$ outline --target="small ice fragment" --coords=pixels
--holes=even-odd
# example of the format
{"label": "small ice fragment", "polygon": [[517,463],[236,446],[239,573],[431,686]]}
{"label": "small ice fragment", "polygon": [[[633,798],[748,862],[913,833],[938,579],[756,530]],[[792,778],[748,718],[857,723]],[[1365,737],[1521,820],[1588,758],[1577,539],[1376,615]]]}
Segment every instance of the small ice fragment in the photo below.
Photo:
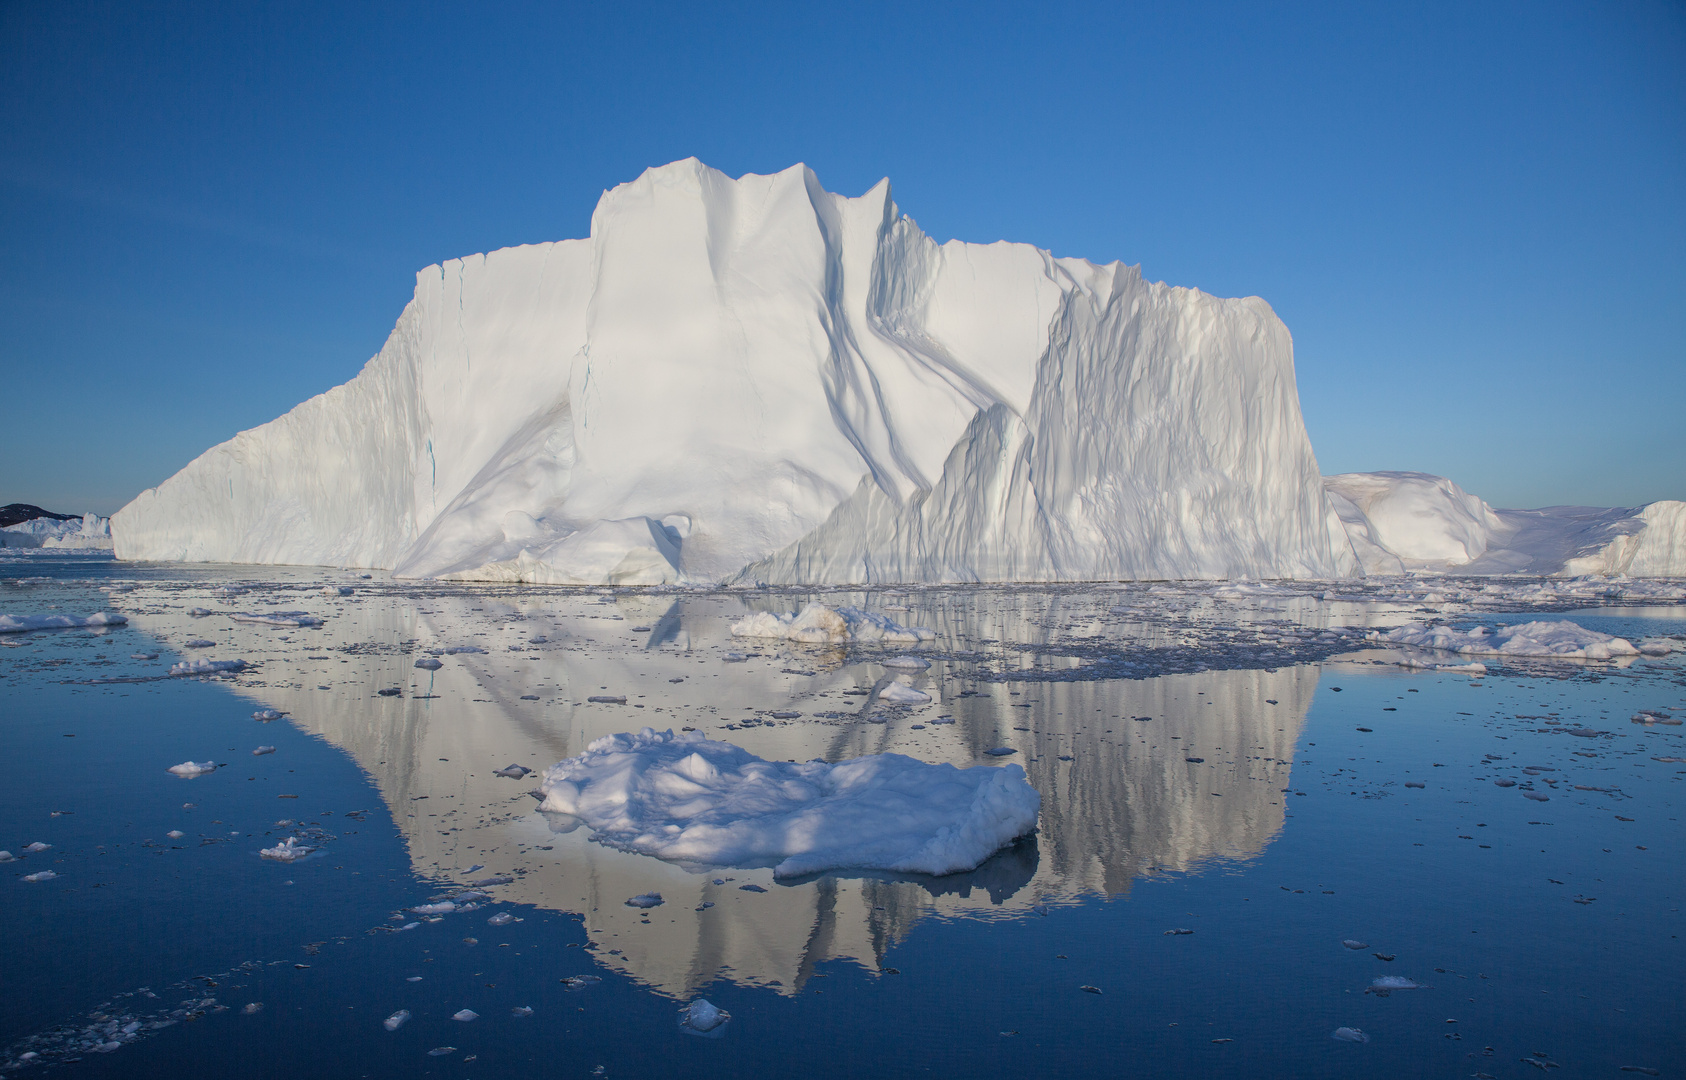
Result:
{"label": "small ice fragment", "polygon": [[719,1009],[704,999],[699,998],[691,1003],[682,1012],[680,1023],[681,1027],[697,1033],[706,1033],[711,1032],[725,1024],[730,1018],[729,1014]]}
{"label": "small ice fragment", "polygon": [[14,861],[15,858],[10,851],[4,850],[0,850],[0,863],[4,863]]}
{"label": "small ice fragment", "polygon": [[520,779],[532,771],[524,767],[517,764],[512,764],[502,769],[494,771],[494,775],[510,778]]}
{"label": "small ice fragment", "polygon": [[1101,989],[1095,986],[1086,984],[1079,987],[1081,991],[1098,995],[1103,993]]}
{"label": "small ice fragment", "polygon": [[443,666],[441,661],[435,658],[427,657],[415,661],[414,666],[415,668],[427,670],[438,670]]}
{"label": "small ice fragment", "polygon": [[276,720],[281,719],[284,714],[280,711],[273,709],[262,709],[252,713],[252,719],[261,722],[270,722]]}
{"label": "small ice fragment", "polygon": [[756,884],[746,884],[739,887],[740,891],[744,891],[758,893],[764,893],[768,891],[765,888]]}
{"label": "small ice fragment", "polygon": [[384,1028],[388,1031],[395,1031],[411,1018],[411,1012],[406,1009],[399,1009],[383,1021]]}
{"label": "small ice fragment", "polygon": [[1549,801],[1549,796],[1543,793],[1534,791],[1525,791],[1523,794],[1525,798],[1540,802]]}
{"label": "small ice fragment", "polygon": [[514,879],[507,875],[497,875],[472,881],[470,884],[476,887],[486,887],[510,884]]}
{"label": "small ice fragment", "polygon": [[565,977],[561,981],[566,990],[571,992],[583,990],[600,983],[602,978],[591,975]]}
{"label": "small ice fragment", "polygon": [[1501,779],[1494,781],[1494,785],[1503,788],[1507,788],[1516,786],[1516,781],[1509,779]]}
{"label": "small ice fragment", "polygon": [[450,1046],[441,1046],[428,1051],[427,1055],[436,1057],[448,1055],[455,1052],[457,1048]]}
{"label": "small ice fragment", "polygon": [[169,767],[168,771],[182,778],[192,778],[215,771],[217,767],[215,761],[195,762],[190,760],[174,766]]}
{"label": "small ice fragment", "polygon": [[1000,757],[1013,754],[1017,752],[1015,749],[1007,747],[997,747],[984,752],[990,756]]}
{"label": "small ice fragment", "polygon": [[253,756],[261,756],[276,753],[276,747],[271,745],[261,745],[252,751]]}
{"label": "small ice fragment", "polygon": [[23,876],[22,880],[26,882],[42,882],[51,880],[59,876],[53,871],[49,870],[45,870],[36,873]]}
{"label": "small ice fragment", "polygon": [[1423,782],[1415,781],[1406,781],[1403,785],[1407,788],[1416,788],[1420,789],[1425,788],[1425,784]]}
{"label": "small ice fragment", "polygon": [[516,921],[516,917],[508,912],[502,912],[491,917],[487,920],[489,925],[499,927],[507,925]]}
{"label": "small ice fragment", "polygon": [[1192,935],[1194,930],[1186,928],[1176,928],[1163,932],[1165,936],[1173,936]]}
{"label": "small ice fragment", "polygon": [[417,929],[421,926],[421,922],[408,922],[399,927],[400,931],[409,931]]}
{"label": "small ice fragment", "polygon": [[185,834],[180,830],[171,830],[166,834],[168,838],[175,839],[181,839]]}
{"label": "small ice fragment", "polygon": [[154,652],[140,652],[131,654],[131,659],[145,661],[158,659],[159,654]]}
{"label": "small ice fragment", "polygon": [[1412,979],[1399,976],[1382,976],[1372,980],[1371,988],[1381,990],[1399,990],[1420,988],[1420,984],[1415,983]]}
{"label": "small ice fragment", "polygon": [[1202,757],[1185,757],[1185,762],[1190,763],[1204,763],[1205,759]]}
{"label": "small ice fragment", "polygon": [[1340,943],[1346,948],[1352,950],[1362,950],[1368,948],[1367,943],[1353,939],[1345,939]]}
{"label": "small ice fragment", "polygon": [[1370,1041],[1370,1037],[1360,1029],[1344,1026],[1336,1029],[1330,1037],[1338,1041],[1357,1043],[1366,1043]]}
{"label": "small ice fragment", "polygon": [[930,662],[918,656],[904,655],[897,655],[881,661],[882,665],[886,667],[911,670],[927,670],[930,666]]}
{"label": "small ice fragment", "polygon": [[34,853],[45,851],[51,848],[52,845],[42,842],[36,841],[26,846],[23,850]]}
{"label": "small ice fragment", "polygon": [[242,1010],[243,1015],[253,1015],[263,1010],[264,1006],[263,1002],[253,1002],[245,1005]]}
{"label": "small ice fragment", "polygon": [[246,666],[245,661],[237,659],[233,660],[214,660],[201,659],[189,661],[182,661],[172,665],[168,673],[173,676],[237,672],[243,670]]}
{"label": "small ice fragment", "polygon": [[407,982],[418,982],[423,981],[423,976],[411,976],[406,979]]}
{"label": "small ice fragment", "polygon": [[465,1008],[452,1015],[452,1020],[460,1022],[470,1022],[479,1018],[479,1014],[469,1009]]}
{"label": "small ice fragment", "polygon": [[215,642],[207,639],[193,639],[185,642],[185,647],[190,648],[207,648],[214,647]]}
{"label": "small ice fragment", "polygon": [[661,905],[664,901],[661,894],[652,892],[638,895],[630,898],[625,901],[626,906],[643,909],[648,909]]}
{"label": "small ice fragment", "polygon": [[413,907],[409,910],[417,914],[424,915],[440,915],[454,912],[457,908],[457,904],[447,900]]}
{"label": "small ice fragment", "polygon": [[588,703],[617,704],[626,704],[626,697],[623,695],[594,695],[587,698]]}
{"label": "small ice fragment", "polygon": [[879,701],[894,704],[912,705],[929,703],[932,699],[929,695],[899,682],[891,682],[881,689],[877,696]]}
{"label": "small ice fragment", "polygon": [[316,848],[300,843],[298,837],[290,836],[272,848],[261,848],[259,853],[261,857],[277,861],[290,862],[300,859],[312,853]]}
{"label": "small ice fragment", "polygon": [[525,1006],[511,1008],[512,1016],[516,1018],[523,1018],[532,1016],[535,1012],[531,1007]]}
{"label": "small ice fragment", "polygon": [[729,663],[737,663],[746,662],[748,658],[745,654],[734,652],[728,652],[723,656],[723,661]]}

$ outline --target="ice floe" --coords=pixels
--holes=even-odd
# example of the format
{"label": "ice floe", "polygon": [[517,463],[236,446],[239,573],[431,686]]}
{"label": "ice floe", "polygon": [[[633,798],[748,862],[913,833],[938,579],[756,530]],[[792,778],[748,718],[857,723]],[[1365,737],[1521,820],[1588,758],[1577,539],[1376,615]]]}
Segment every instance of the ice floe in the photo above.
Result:
{"label": "ice floe", "polygon": [[169,767],[168,771],[180,777],[187,778],[195,777],[215,771],[218,766],[215,761],[195,762],[191,760]]}
{"label": "ice floe", "polygon": [[263,858],[283,862],[297,861],[311,854],[317,849],[304,843],[297,836],[289,836],[280,843],[272,847],[260,849],[259,853]]}
{"label": "ice floe", "polygon": [[76,628],[93,628],[125,625],[128,621],[126,616],[105,612],[97,612],[85,617],[66,615],[24,615],[0,614],[0,633],[12,633],[42,630]]}
{"label": "ice floe", "polygon": [[1465,632],[1446,625],[1428,626],[1413,623],[1386,632],[1374,631],[1369,635],[1372,641],[1477,655],[1603,660],[1638,655],[1639,651],[1625,639],[1587,629],[1567,620],[1557,621],[1538,621],[1491,629],[1479,626]]}
{"label": "ice floe", "polygon": [[245,669],[246,665],[245,660],[223,660],[198,659],[178,662],[170,668],[169,675],[176,676],[211,674],[237,672]]}
{"label": "ice floe", "polygon": [[646,728],[639,733],[606,736],[591,743],[585,753],[552,766],[544,777],[542,810],[580,818],[603,844],[691,866],[773,866],[776,875],[789,876],[837,868],[856,868],[943,874],[971,869],[1005,845],[1035,829],[1041,799],[1020,766],[958,768],[894,754],[873,755],[836,763],[767,761],[729,743]]}

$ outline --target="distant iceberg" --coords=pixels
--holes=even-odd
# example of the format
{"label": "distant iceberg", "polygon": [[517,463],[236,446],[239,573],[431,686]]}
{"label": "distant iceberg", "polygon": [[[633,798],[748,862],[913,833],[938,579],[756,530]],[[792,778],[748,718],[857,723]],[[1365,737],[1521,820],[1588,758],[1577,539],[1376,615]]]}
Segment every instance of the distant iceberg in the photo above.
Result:
{"label": "distant iceberg", "polygon": [[0,548],[93,549],[109,550],[114,548],[109,519],[90,513],[80,518],[60,519],[48,516],[39,517],[0,529]]}
{"label": "distant iceberg", "polygon": [[729,743],[646,728],[639,733],[606,736],[591,743],[585,753],[549,768],[541,785],[541,810],[580,818],[601,843],[695,868],[772,866],[777,876],[794,876],[842,867],[940,875],[973,869],[998,850],[1035,829],[1041,800],[1020,766],[958,768],[895,754],[878,754],[835,763],[767,761]]}

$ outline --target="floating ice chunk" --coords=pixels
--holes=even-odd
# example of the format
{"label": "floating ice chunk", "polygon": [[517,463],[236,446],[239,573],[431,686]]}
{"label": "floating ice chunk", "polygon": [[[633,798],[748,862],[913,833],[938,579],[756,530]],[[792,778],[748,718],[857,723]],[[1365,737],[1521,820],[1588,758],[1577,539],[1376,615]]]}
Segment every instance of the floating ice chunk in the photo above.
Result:
{"label": "floating ice chunk", "polygon": [[510,884],[514,879],[507,875],[495,875],[495,876],[479,879],[469,883],[477,887],[487,887]]}
{"label": "floating ice chunk", "polygon": [[1017,753],[1015,749],[1008,747],[997,747],[984,752],[989,756],[1000,757],[1008,756]]}
{"label": "floating ice chunk", "polygon": [[0,634],[52,629],[85,628],[126,625],[128,619],[124,616],[103,611],[84,617],[69,615],[22,615],[0,614]]}
{"label": "floating ice chunk", "polygon": [[609,704],[626,704],[626,697],[623,695],[608,695],[592,695],[587,698],[588,703]]}
{"label": "floating ice chunk", "polygon": [[1534,791],[1524,791],[1523,796],[1528,799],[1542,802],[1549,801],[1549,796],[1543,793]]}
{"label": "floating ice chunk", "polygon": [[33,853],[37,853],[48,850],[53,846],[43,842],[36,841],[26,846],[23,850]]}
{"label": "floating ice chunk", "polygon": [[494,771],[494,775],[510,778],[520,779],[533,770],[531,770],[517,764],[512,764],[502,769]]}
{"label": "floating ice chunk", "polygon": [[473,645],[449,646],[442,651],[447,655],[467,654],[481,654],[485,653],[485,649]]}
{"label": "floating ice chunk", "polygon": [[1616,657],[1638,655],[1639,651],[1627,640],[1583,628],[1571,621],[1530,622],[1491,630],[1479,626],[1465,632],[1447,626],[1427,627],[1421,624],[1409,624],[1384,633],[1372,630],[1368,640],[1470,654],[1569,659],[1607,660]]}
{"label": "floating ice chunk", "polygon": [[447,900],[433,903],[415,906],[410,909],[414,913],[422,915],[439,915],[448,914],[457,910],[458,905],[452,901]]}
{"label": "floating ice chunk", "polygon": [[0,863],[5,863],[15,861],[15,858],[9,850],[0,850]]}
{"label": "floating ice chunk", "polygon": [[181,839],[185,834],[180,830],[171,830],[165,834],[168,838],[175,839]]}
{"label": "floating ice chunk", "polygon": [[432,1056],[436,1057],[448,1055],[456,1052],[456,1048],[451,1046],[441,1046],[427,1051],[428,1056]]}
{"label": "floating ice chunk", "polygon": [[489,925],[496,927],[508,925],[516,921],[516,917],[509,913],[503,912],[492,916],[487,920]]}
{"label": "floating ice chunk", "polygon": [[228,615],[231,620],[243,623],[293,628],[320,627],[324,620],[309,615],[302,611],[279,611],[270,613],[233,612]]}
{"label": "floating ice chunk", "polygon": [[215,642],[207,639],[191,639],[185,643],[185,648],[207,648],[214,647]]}
{"label": "floating ice chunk", "polygon": [[570,992],[585,990],[602,982],[602,978],[592,975],[569,976],[561,980],[564,989]]}
{"label": "floating ice chunk", "polygon": [[337,596],[341,597],[354,595],[355,590],[349,586],[343,586],[327,585],[322,590],[323,595],[332,597]]}
{"label": "floating ice chunk", "polygon": [[159,654],[155,652],[138,652],[131,654],[131,659],[145,661],[155,660],[158,659]]}
{"label": "floating ice chunk", "polygon": [[191,778],[216,771],[217,765],[214,761],[194,762],[190,760],[168,768],[168,771],[180,777]]}
{"label": "floating ice chunk", "polygon": [[53,870],[44,870],[21,877],[23,881],[32,883],[43,882],[55,879],[58,875]]}
{"label": "floating ice chunk", "polygon": [[885,667],[922,671],[929,669],[931,663],[923,658],[904,654],[891,657],[879,662]]}
{"label": "floating ice chunk", "polygon": [[665,902],[661,894],[652,892],[638,895],[625,900],[625,906],[643,909],[649,909],[660,905]]}
{"label": "floating ice chunk", "polygon": [[254,1015],[260,1012],[265,1008],[264,1003],[260,1002],[252,1002],[245,1005],[241,1010],[243,1015]]}
{"label": "floating ice chunk", "polygon": [[784,639],[805,643],[823,644],[850,641],[918,642],[934,640],[935,633],[927,628],[901,626],[883,615],[851,607],[832,609],[820,603],[809,603],[800,612],[782,615],[766,612],[755,613],[732,625],[731,633],[738,637]]}
{"label": "floating ice chunk", "polygon": [[1346,948],[1350,950],[1362,950],[1368,948],[1367,943],[1353,939],[1345,939],[1340,943]]}
{"label": "floating ice chunk", "polygon": [[223,673],[241,671],[247,666],[243,660],[216,660],[200,659],[189,661],[181,661],[171,666],[169,674],[173,676]]}
{"label": "floating ice chunk", "polygon": [[451,1016],[454,1021],[463,1022],[471,1022],[479,1018],[479,1014],[469,1009],[464,1008]]}
{"label": "floating ice chunk", "polygon": [[899,682],[891,682],[879,690],[877,697],[879,701],[891,704],[900,704],[911,705],[928,703],[932,700],[931,696]]}
{"label": "floating ice chunk", "polygon": [[689,1033],[703,1035],[719,1035],[723,1027],[730,1019],[730,1014],[716,1007],[704,999],[698,998],[681,1011],[679,1021],[680,1028]]}
{"label": "floating ice chunk", "polygon": [[406,1009],[399,1009],[383,1021],[384,1028],[388,1031],[395,1031],[411,1018],[411,1012]]}
{"label": "floating ice chunk", "polygon": [[1413,781],[1404,781],[1404,787],[1422,789],[1426,787],[1425,782]]}
{"label": "floating ice chunk", "polygon": [[1638,643],[1637,647],[1642,654],[1656,656],[1667,655],[1680,649],[1679,643],[1667,638],[1653,637],[1644,639]]}
{"label": "floating ice chunk", "polygon": [[269,722],[283,718],[284,713],[280,711],[268,708],[255,711],[252,715],[252,719],[262,722]]}
{"label": "floating ice chunk", "polygon": [[252,751],[253,756],[261,756],[275,753],[277,748],[271,745],[261,745]]}
{"label": "floating ice chunk", "polygon": [[215,613],[211,610],[206,608],[194,606],[187,609],[186,613],[189,617],[196,618],[207,617]]}
{"label": "floating ice chunk", "polygon": [[1408,978],[1397,976],[1382,976],[1371,980],[1371,989],[1382,990],[1400,990],[1421,988],[1419,984]]}
{"label": "floating ice chunk", "polygon": [[531,1007],[525,1006],[513,1007],[511,1013],[514,1018],[524,1018],[534,1016],[534,1011]]}
{"label": "floating ice chunk", "polygon": [[436,658],[426,657],[415,661],[414,668],[433,671],[442,668],[442,662]]}
{"label": "floating ice chunk", "polygon": [[873,755],[830,764],[818,760],[799,764],[763,760],[736,746],[690,734],[658,733],[647,727],[638,734],[610,735],[592,742],[584,754],[560,762],[545,773],[542,809],[580,817],[601,843],[687,865],[772,866],[779,877],[838,868],[864,868],[942,874],[971,869],[1003,846],[1035,829],[1041,799],[1020,766],[958,768],[895,754]]}
{"label": "floating ice chunk", "polygon": [[1360,1029],[1342,1026],[1338,1028],[1332,1033],[1331,1038],[1338,1041],[1357,1043],[1366,1043],[1370,1041],[1370,1037]]}
{"label": "floating ice chunk", "polygon": [[297,836],[290,836],[274,847],[260,849],[259,855],[264,858],[289,863],[305,857],[314,852],[317,848],[303,844]]}

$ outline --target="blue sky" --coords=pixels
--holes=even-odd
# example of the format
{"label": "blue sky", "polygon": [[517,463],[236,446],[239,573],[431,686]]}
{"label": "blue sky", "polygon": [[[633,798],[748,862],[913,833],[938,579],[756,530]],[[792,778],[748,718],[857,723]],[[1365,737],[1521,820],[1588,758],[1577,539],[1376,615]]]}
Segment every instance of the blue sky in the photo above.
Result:
{"label": "blue sky", "polygon": [[809,163],[829,189],[855,196],[888,175],[902,208],[938,239],[1027,241],[1065,255],[1140,263],[1149,279],[1269,300],[1294,334],[1302,408],[1323,470],[1415,469],[1447,475],[1496,505],[1623,504],[1686,496],[1686,5],[1627,3],[856,5],[100,4],[10,1],[0,5],[0,500],[109,513],[214,444],[352,376],[380,347],[426,264],[513,244],[584,236],[599,193],[653,165],[693,155],[733,175]]}

